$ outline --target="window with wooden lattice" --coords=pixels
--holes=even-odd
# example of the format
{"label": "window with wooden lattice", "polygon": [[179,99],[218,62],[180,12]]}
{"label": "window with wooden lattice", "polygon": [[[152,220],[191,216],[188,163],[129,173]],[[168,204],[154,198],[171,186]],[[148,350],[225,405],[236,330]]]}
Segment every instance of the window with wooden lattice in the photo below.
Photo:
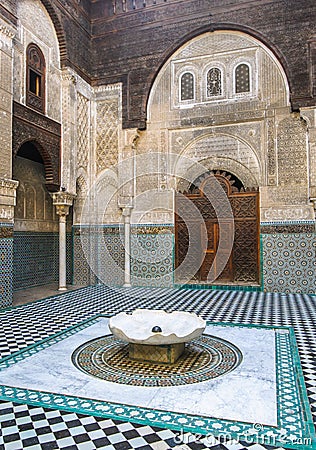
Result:
{"label": "window with wooden lattice", "polygon": [[220,96],[222,93],[222,74],[220,69],[215,67],[212,67],[207,73],[207,97]]}
{"label": "window with wooden lattice", "polygon": [[36,44],[32,43],[28,45],[26,55],[26,105],[40,112],[45,113],[45,74],[46,68],[44,55],[40,49]]}

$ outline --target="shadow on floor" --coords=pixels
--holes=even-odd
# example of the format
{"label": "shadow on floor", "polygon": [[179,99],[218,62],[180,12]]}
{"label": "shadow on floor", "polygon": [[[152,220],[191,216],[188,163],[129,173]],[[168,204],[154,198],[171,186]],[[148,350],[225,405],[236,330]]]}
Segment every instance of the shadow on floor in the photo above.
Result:
{"label": "shadow on floor", "polygon": [[67,291],[62,291],[58,290],[58,286],[57,282],[52,284],[45,285],[14,291],[13,296],[13,306],[16,306],[28,303],[37,300],[45,298],[52,296],[58,295],[65,292],[82,288],[84,286],[77,286],[69,285],[67,287]]}

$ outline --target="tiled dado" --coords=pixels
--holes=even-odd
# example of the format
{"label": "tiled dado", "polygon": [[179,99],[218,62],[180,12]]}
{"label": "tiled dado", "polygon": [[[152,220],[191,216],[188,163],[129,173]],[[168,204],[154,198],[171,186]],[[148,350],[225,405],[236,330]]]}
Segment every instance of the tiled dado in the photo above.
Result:
{"label": "tiled dado", "polygon": [[306,226],[315,228],[315,224],[309,223],[290,223],[288,224],[275,224],[275,233],[272,233],[273,229],[271,224],[261,226],[263,250],[263,276],[264,290],[268,292],[301,293],[316,294],[316,260],[315,256],[316,250],[316,236],[315,231],[308,233],[304,231]]}
{"label": "tiled dado", "polygon": [[12,284],[13,260],[13,225],[6,224],[4,223],[0,223],[0,308],[4,308],[12,305],[12,293],[13,289]]}
{"label": "tiled dado", "polygon": [[[54,282],[58,283],[59,269],[59,237],[58,233],[46,232],[14,232],[13,257],[13,286],[14,290],[46,284]],[[67,232],[67,248],[66,252],[67,258],[67,283],[72,283],[72,243],[71,234]]]}
{"label": "tiled dado", "polygon": [[119,226],[108,226],[94,226],[90,227],[84,226],[73,226],[74,264],[74,272],[73,279],[75,285],[89,285],[94,284],[98,281],[108,285],[122,285],[124,282],[124,230]]}
{"label": "tiled dado", "polygon": [[[314,223],[291,223],[261,224],[262,241],[261,254],[263,281],[263,287],[242,287],[243,290],[254,290],[263,289],[268,292],[316,293],[315,271],[316,267],[316,241],[315,232],[309,232],[314,228]],[[124,228],[120,225],[105,225],[97,227],[74,227],[74,283],[82,285],[94,284],[98,281],[108,285],[122,286],[124,282]],[[173,272],[174,234],[173,226],[167,225],[131,225],[131,284],[135,286],[156,287],[174,287]],[[236,285],[224,288],[235,289]]]}
{"label": "tiled dado", "polygon": [[[120,225],[106,225],[102,226],[84,227],[73,226],[74,244],[74,284],[86,285],[93,284],[97,281],[109,285],[120,286],[124,284],[124,264],[125,260],[124,247],[124,228]],[[173,287],[173,227],[160,225],[131,226],[131,282],[133,286]]]}
{"label": "tiled dado", "polygon": [[173,264],[174,242],[174,230],[173,226],[167,225],[147,225],[141,226],[132,226],[131,239],[131,282],[133,286],[169,287],[173,287]]}

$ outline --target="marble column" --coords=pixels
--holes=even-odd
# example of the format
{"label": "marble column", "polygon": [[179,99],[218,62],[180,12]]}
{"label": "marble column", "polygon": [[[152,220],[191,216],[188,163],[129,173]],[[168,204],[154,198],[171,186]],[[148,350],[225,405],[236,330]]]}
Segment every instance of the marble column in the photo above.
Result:
{"label": "marble column", "polygon": [[66,220],[69,213],[69,209],[73,202],[75,195],[62,191],[60,191],[52,194],[53,200],[53,204],[56,208],[56,212],[59,217],[59,290],[67,290],[66,279]]}
{"label": "marble column", "polygon": [[124,287],[130,287],[131,285],[131,225],[130,223],[132,207],[131,206],[127,206],[123,209],[124,227],[124,237],[125,259],[125,270]]}

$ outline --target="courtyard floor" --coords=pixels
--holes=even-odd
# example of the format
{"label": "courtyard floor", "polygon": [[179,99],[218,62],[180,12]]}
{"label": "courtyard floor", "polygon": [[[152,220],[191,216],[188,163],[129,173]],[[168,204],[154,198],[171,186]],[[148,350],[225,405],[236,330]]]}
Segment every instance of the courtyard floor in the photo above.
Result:
{"label": "courtyard floor", "polygon": [[[272,331],[280,334],[280,356],[282,353],[283,327],[288,327],[297,343],[285,353],[284,360],[295,359],[296,347],[299,357],[293,371],[296,378],[293,383],[302,383],[302,390],[297,393],[299,404],[286,410],[300,413],[306,426],[310,426],[310,436],[315,436],[311,420],[316,421],[316,296],[296,294],[289,295],[270,293],[182,289],[115,288],[99,285],[59,293],[53,285],[15,292],[14,307],[0,311],[0,366],[9,366],[3,370],[2,385],[16,386],[15,391],[2,388],[0,406],[0,449],[9,450],[62,449],[75,450],[114,449],[118,450],[133,449],[141,450],[195,449],[234,450],[271,448],[273,441],[261,439],[267,422],[269,436],[273,436],[273,426],[276,431],[285,408],[277,410],[274,402],[268,403],[266,410],[259,408],[264,402],[263,390],[268,386],[266,399],[286,397],[282,380],[274,385],[274,378],[282,378],[282,373],[271,371],[275,351],[269,351],[267,342],[272,342]],[[82,405],[72,406],[77,399],[76,393],[82,379],[78,378],[78,386],[73,383],[74,375],[69,376],[69,385],[73,386],[73,392],[61,379],[69,369],[73,370],[70,356],[63,367],[54,361],[53,345],[59,345],[63,355],[67,353],[67,338],[71,338],[75,347],[80,344],[80,333],[86,333],[90,340],[98,335],[98,323],[121,311],[130,312],[137,308],[163,309],[167,311],[180,310],[194,312],[206,319],[213,331],[208,332],[238,343],[244,361],[248,360],[248,366],[242,364],[233,372],[218,379],[214,393],[201,409],[193,398],[203,399],[215,385],[206,380],[191,386],[186,405],[179,406],[176,395],[170,393],[177,391],[180,398],[183,394],[182,386],[172,386],[169,390],[159,389],[167,394],[162,398],[155,396],[154,408],[145,411],[141,399],[129,401],[131,393],[143,398],[148,387],[131,390],[126,384],[104,384],[112,396],[92,394],[103,385],[101,380],[92,385],[88,397],[94,401],[94,413],[88,414]],[[205,433],[206,427],[230,426],[236,430],[248,423],[253,432],[253,438],[228,441],[219,433]],[[23,366],[33,357],[40,358],[44,353],[56,372],[49,372],[50,376],[56,375],[56,389],[53,381],[48,385],[36,384],[40,378],[47,380],[44,366]],[[242,376],[249,381],[255,372],[259,382],[258,392],[249,393],[251,384],[247,385],[238,398],[238,386],[243,386]],[[302,440],[283,445],[273,445],[277,448],[312,448],[310,442]],[[255,330],[261,341],[257,348],[250,344],[250,330]],[[226,396],[226,403],[217,409],[214,400]],[[230,387],[234,381],[236,388],[225,388],[225,376],[231,376]],[[63,403],[59,408],[53,393],[61,394]],[[112,398],[116,407],[107,412],[108,402]],[[189,417],[200,426],[185,426]],[[171,420],[169,416],[180,411],[181,415]],[[163,414],[157,422],[158,412],[163,408]],[[28,385],[24,385],[27,373],[30,381]],[[140,412],[148,417],[138,419]],[[47,395],[35,396],[43,390]]]}

